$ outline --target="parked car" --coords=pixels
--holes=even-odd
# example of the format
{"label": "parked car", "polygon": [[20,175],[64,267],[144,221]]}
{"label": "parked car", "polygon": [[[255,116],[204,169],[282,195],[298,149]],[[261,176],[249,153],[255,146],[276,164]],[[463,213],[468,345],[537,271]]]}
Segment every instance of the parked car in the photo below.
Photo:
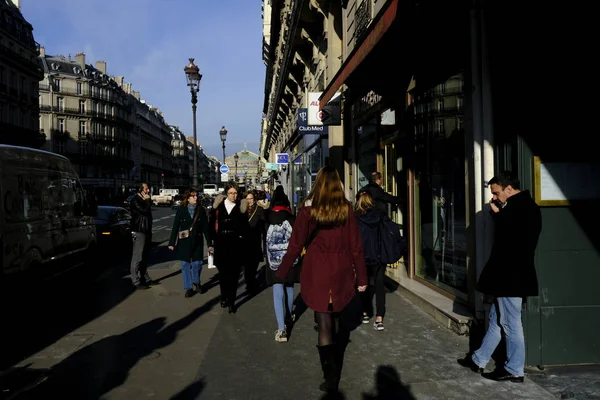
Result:
{"label": "parked car", "polygon": [[94,219],[95,211],[94,205],[88,202],[87,196],[71,163],[66,157],[54,153],[29,148],[5,145],[0,145],[0,223],[0,243],[2,252],[0,256],[0,274],[8,275],[37,267],[42,268],[51,261],[60,260],[57,264],[66,268],[69,264],[66,260],[82,255],[83,260],[91,262],[95,261],[95,250],[97,239]]}
{"label": "parked car", "polygon": [[130,251],[132,246],[132,237],[130,221],[131,221],[131,215],[129,211],[124,208],[115,206],[99,206],[97,215],[95,219],[99,247],[101,251],[116,251],[121,253]]}

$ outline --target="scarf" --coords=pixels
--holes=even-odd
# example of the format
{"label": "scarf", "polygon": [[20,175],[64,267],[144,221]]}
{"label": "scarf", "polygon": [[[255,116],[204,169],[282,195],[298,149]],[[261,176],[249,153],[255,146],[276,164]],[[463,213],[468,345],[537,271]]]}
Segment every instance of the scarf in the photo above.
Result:
{"label": "scarf", "polygon": [[198,204],[192,204],[188,203],[187,208],[188,211],[191,217],[193,218],[194,216],[197,205]]}

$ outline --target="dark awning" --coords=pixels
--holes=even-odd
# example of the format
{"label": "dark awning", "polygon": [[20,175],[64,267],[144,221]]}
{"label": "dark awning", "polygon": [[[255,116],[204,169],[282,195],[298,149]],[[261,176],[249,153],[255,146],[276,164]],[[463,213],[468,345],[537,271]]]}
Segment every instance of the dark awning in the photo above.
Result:
{"label": "dark awning", "polygon": [[365,38],[360,45],[355,47],[351,53],[344,62],[319,99],[320,103],[319,106],[321,110],[330,100],[356,68],[360,65],[375,46],[379,42],[395,20],[397,14],[398,4],[398,0],[392,0],[389,4],[387,9],[383,13],[379,13],[378,20],[372,22]]}

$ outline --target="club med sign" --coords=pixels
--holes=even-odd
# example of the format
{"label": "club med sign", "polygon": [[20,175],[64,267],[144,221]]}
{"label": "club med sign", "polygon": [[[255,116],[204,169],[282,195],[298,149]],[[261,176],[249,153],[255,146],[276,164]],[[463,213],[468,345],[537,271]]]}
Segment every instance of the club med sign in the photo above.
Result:
{"label": "club med sign", "polygon": [[297,123],[299,134],[328,134],[328,126],[319,125],[317,126],[309,125],[308,120],[308,108],[300,108],[298,111],[298,119]]}

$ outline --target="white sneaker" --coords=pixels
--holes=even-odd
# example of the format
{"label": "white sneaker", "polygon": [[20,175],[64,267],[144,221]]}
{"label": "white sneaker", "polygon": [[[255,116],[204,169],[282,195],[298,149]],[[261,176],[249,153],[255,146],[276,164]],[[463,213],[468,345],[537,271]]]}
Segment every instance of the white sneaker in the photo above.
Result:
{"label": "white sneaker", "polygon": [[287,333],[285,329],[277,329],[275,333],[275,341],[280,342],[287,342]]}
{"label": "white sneaker", "polygon": [[382,321],[378,322],[374,322],[373,326],[374,330],[379,331],[383,331],[384,329],[384,325]]}

